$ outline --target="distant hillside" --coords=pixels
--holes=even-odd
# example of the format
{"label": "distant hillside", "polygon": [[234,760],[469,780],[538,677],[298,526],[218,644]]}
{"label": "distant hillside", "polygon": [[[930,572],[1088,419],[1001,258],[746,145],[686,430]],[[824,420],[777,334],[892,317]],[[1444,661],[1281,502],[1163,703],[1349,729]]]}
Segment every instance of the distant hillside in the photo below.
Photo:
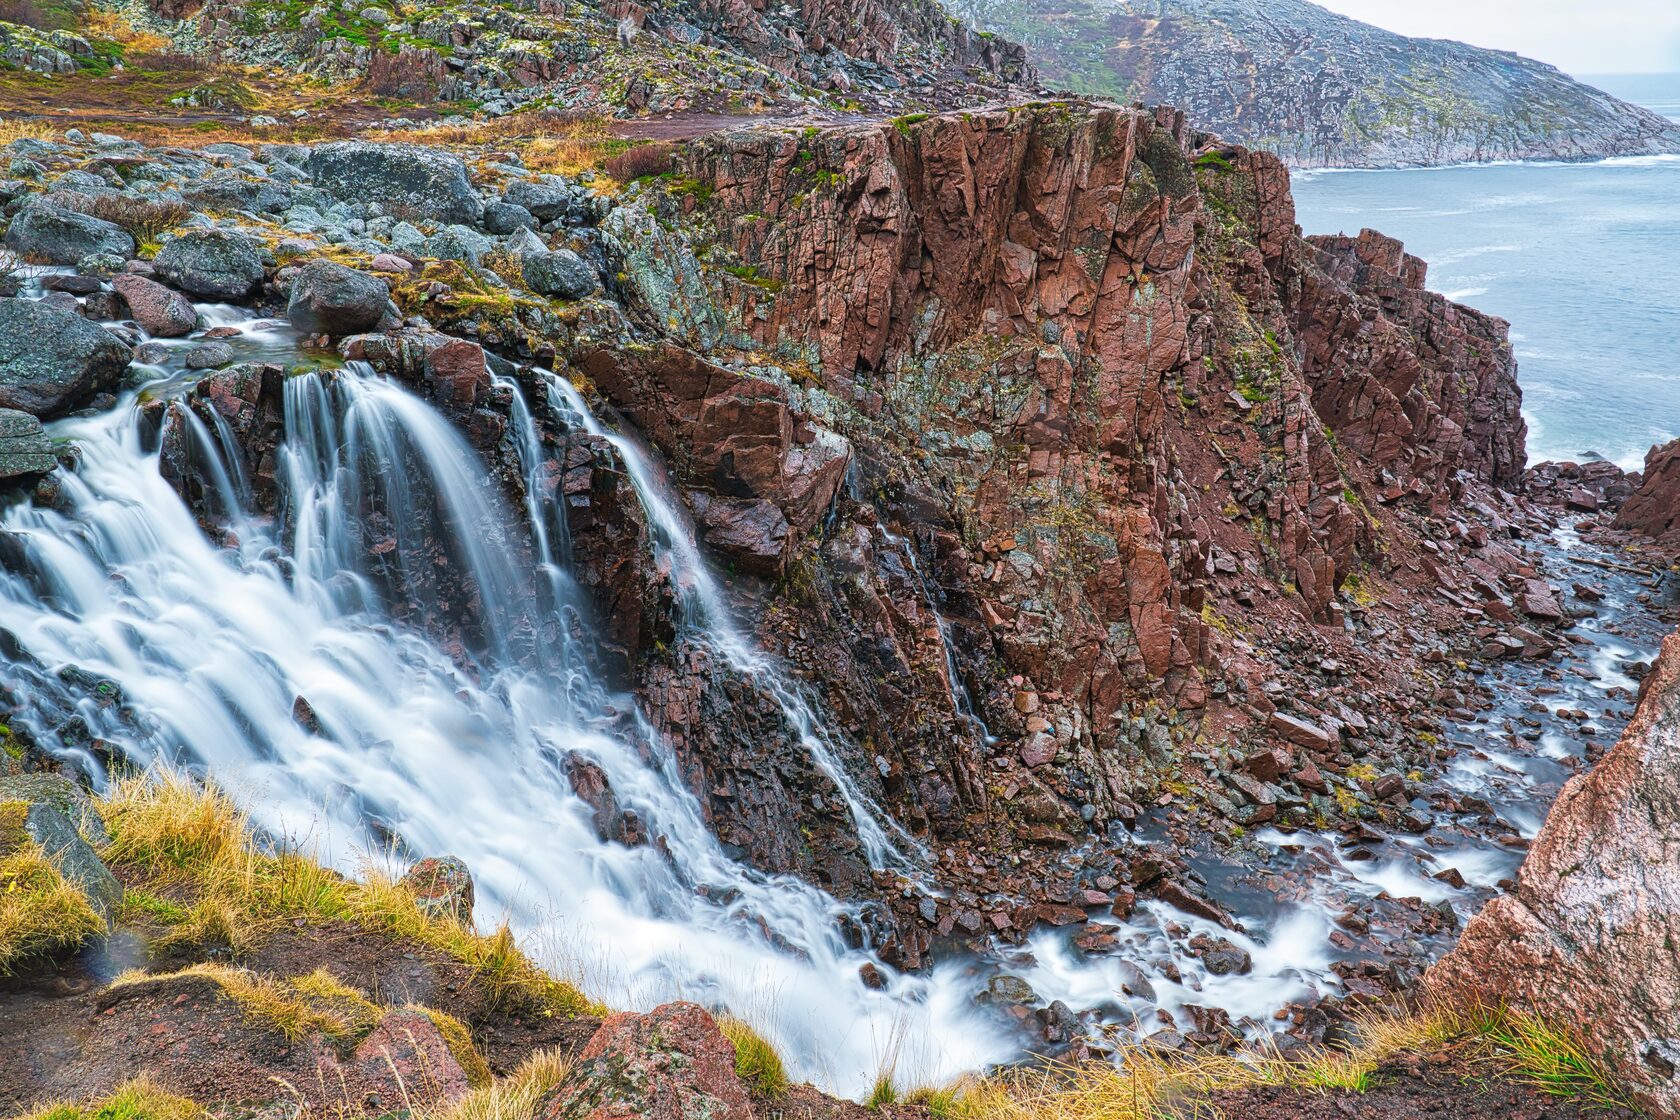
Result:
{"label": "distant hillside", "polygon": [[1499,159],[1574,159],[1680,150],[1680,127],[1528,58],[1447,41],[1407,38],[1330,12],[1304,0],[956,0],[952,7],[971,22],[1025,44],[1045,83],[1081,92],[1183,107],[1196,123],[1229,139],[1274,150],[1296,165],[1402,166]]}

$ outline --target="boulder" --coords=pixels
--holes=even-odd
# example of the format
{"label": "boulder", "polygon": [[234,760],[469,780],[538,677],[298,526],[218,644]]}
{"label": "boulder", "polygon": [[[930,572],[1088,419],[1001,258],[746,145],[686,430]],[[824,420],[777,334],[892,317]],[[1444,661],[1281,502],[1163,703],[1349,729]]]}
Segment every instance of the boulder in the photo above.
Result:
{"label": "boulder", "polygon": [[1445,1000],[1514,1007],[1567,1025],[1623,1082],[1642,1106],[1658,1117],[1680,1117],[1680,954],[1680,865],[1675,846],[1680,830],[1680,633],[1666,639],[1659,662],[1643,683],[1636,713],[1617,745],[1588,773],[1574,777],[1563,789],[1522,864],[1515,892],[1494,899],[1469,922],[1458,945],[1425,975],[1425,988]]}
{"label": "boulder", "polygon": [[50,442],[39,420],[30,414],[10,409],[0,409],[0,484],[31,480],[51,472],[57,466]]}
{"label": "boulder", "polygon": [[179,338],[190,333],[198,327],[198,315],[190,300],[180,293],[144,277],[126,273],[112,277],[111,286],[126,302],[135,321],[150,335],[161,338]]}
{"label": "boulder", "polygon": [[1652,448],[1646,454],[1640,483],[1623,504],[1614,521],[1615,528],[1632,531],[1660,540],[1680,533],[1680,439]]}
{"label": "boulder", "polygon": [[736,1051],[704,1008],[688,1001],[665,1004],[646,1014],[620,1013],[608,1018],[585,1047],[562,1083],[541,1102],[536,1112],[537,1120],[622,1120],[631,1116],[648,1120],[754,1120],[749,1098],[735,1071]]}
{"label": "boulder", "polygon": [[474,905],[474,880],[465,862],[453,856],[424,858],[413,865],[400,881],[400,885],[413,896],[420,909],[431,917],[452,919],[465,925],[471,923]]}
{"label": "boulder", "polygon": [[123,887],[66,814],[44,800],[25,800],[21,798],[5,798],[9,801],[22,801],[28,806],[23,819],[23,833],[42,849],[64,877],[85,896],[95,913],[108,922],[122,901]]}
{"label": "boulder", "polygon": [[261,284],[266,272],[254,242],[242,235],[222,230],[199,230],[184,234],[168,242],[160,251],[154,261],[155,272],[167,283],[191,295],[218,300],[242,300]]}
{"label": "boulder", "polygon": [[527,286],[534,292],[569,299],[580,299],[594,291],[598,283],[594,270],[575,253],[563,248],[555,251],[527,253],[521,257],[522,275]]}
{"label": "boulder", "polygon": [[319,188],[347,202],[376,202],[397,217],[447,223],[480,221],[483,205],[471,186],[464,163],[453,155],[420,146],[349,141],[323,145],[312,150],[306,165]]}
{"label": "boulder", "polygon": [[85,257],[110,254],[128,258],[136,252],[136,244],[132,236],[113,223],[36,200],[27,206],[13,220],[5,235],[5,244],[27,260],[59,265],[74,265]]}
{"label": "boulder", "polygon": [[384,315],[390,297],[389,288],[384,280],[331,261],[317,260],[305,264],[294,281],[286,313],[295,328],[308,335],[322,334],[339,337],[373,329]]}
{"label": "boulder", "polygon": [[0,408],[17,409],[45,419],[61,414],[90,394],[113,387],[129,364],[131,351],[112,335],[73,312],[47,307],[28,300],[0,299]]}
{"label": "boulder", "polygon": [[540,221],[545,222],[564,217],[575,209],[579,202],[579,195],[569,184],[548,180],[533,181],[516,181],[509,186],[504,193],[502,201],[507,204],[520,207]]}
{"label": "boulder", "polygon": [[488,232],[498,235],[509,235],[522,228],[529,228],[535,220],[531,212],[522,206],[499,200],[486,205],[483,216],[483,225]]}

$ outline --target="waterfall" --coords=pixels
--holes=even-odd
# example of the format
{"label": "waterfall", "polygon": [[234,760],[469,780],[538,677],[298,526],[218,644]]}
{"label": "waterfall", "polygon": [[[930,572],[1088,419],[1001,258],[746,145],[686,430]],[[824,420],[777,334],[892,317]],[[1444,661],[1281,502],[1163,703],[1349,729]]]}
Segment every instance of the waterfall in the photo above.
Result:
{"label": "waterfall", "polygon": [[[502,502],[487,467],[432,407],[361,365],[288,378],[277,468],[281,517],[253,517],[249,483],[221,455],[231,433],[174,402],[165,424],[181,425],[195,468],[225,510],[229,545],[215,543],[161,472],[132,397],[110,412],[53,425],[81,448],[79,469],[61,474],[56,508],[14,505],[0,519],[0,636],[21,653],[0,665],[0,690],[33,740],[97,777],[101,750],[116,749],[141,766],[164,762],[211,774],[271,833],[352,874],[393,842],[404,855],[458,854],[475,872],[483,922],[507,917],[537,960],[615,1006],[638,1009],[681,997],[743,1013],[780,1047],[794,1073],[840,1093],[862,1093],[884,1065],[930,1082],[1015,1055],[1020,1043],[970,1002],[974,980],[957,961],[913,977],[886,970],[886,989],[870,990],[858,975],[872,955],[847,944],[841,928],[859,913],[795,877],[764,875],[733,860],[711,834],[672,757],[626,698],[592,677],[556,616],[579,609],[567,565],[562,512],[541,497],[547,464],[524,400],[515,393],[513,436],[529,486],[524,511]],[[805,696],[742,634],[650,460],[630,440],[602,428],[563,381],[551,379],[551,403],[619,450],[687,597],[685,615],[736,668],[769,689],[813,755],[847,795],[872,858],[889,864],[908,846],[850,781]],[[575,758],[601,767],[621,803],[668,843],[631,847],[601,839],[566,773]],[[458,643],[407,622],[429,610],[465,620]],[[293,716],[301,698],[314,719]]]}
{"label": "waterfall", "polygon": [[842,793],[872,867],[914,871],[916,864],[903,853],[909,847],[917,858],[926,858],[926,851],[889,816],[884,827],[881,813],[840,762],[838,746],[799,686],[746,637],[698,549],[694,531],[651,456],[631,438],[605,427],[589,409],[581,394],[562,375],[543,373],[550,404],[559,419],[609,443],[617,453],[636,492],[662,559],[668,564],[677,583],[684,622],[695,629],[734,670],[753,679],[775,699],[788,723],[818,766]]}

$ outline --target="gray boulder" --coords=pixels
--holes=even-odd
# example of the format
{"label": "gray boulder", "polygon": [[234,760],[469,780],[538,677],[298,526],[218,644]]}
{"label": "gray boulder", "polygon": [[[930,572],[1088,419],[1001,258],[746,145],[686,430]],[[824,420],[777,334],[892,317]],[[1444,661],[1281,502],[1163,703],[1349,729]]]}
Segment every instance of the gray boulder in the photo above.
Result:
{"label": "gray boulder", "polygon": [[43,202],[35,202],[24,209],[14,218],[4,237],[6,245],[28,260],[59,265],[73,265],[89,255],[112,254],[128,258],[134,255],[136,244],[132,236],[113,223]]}
{"label": "gray boulder", "polygon": [[571,185],[563,181],[552,179],[534,181],[522,180],[510,184],[503,195],[503,202],[521,207],[541,221],[545,222],[569,216],[579,207],[580,195]]}
{"label": "gray boulder", "polygon": [[535,222],[535,218],[529,210],[522,206],[504,201],[493,201],[484,208],[483,225],[488,232],[500,236],[514,233],[518,229],[530,227]]}
{"label": "gray boulder", "polygon": [[97,849],[111,842],[111,838],[92,798],[84,787],[61,774],[34,772],[0,777],[0,801],[20,801],[45,804],[56,809],[69,819],[81,836]]}
{"label": "gray boulder", "polygon": [[317,187],[347,202],[377,202],[396,217],[448,223],[480,221],[483,205],[471,186],[465,164],[457,157],[421,146],[346,141],[322,145],[311,151],[307,166]]}
{"label": "gray boulder", "polygon": [[157,255],[153,263],[157,275],[176,288],[198,297],[225,300],[239,300],[248,296],[264,280],[264,266],[254,243],[243,235],[221,230],[199,230],[184,234],[168,242]]}
{"label": "gray boulder", "polygon": [[[50,442],[39,420],[26,413],[9,409],[0,409],[0,484],[29,480],[51,472],[57,466]],[[3,799],[4,780],[0,778],[0,799]]]}
{"label": "gray boulder", "polygon": [[288,318],[298,330],[311,335],[325,334],[337,337],[372,330],[382,318],[390,297],[388,285],[384,280],[330,261],[316,260],[308,263],[300,271],[293,285],[287,310]]}
{"label": "gray boulder", "polygon": [[129,364],[132,351],[109,333],[73,312],[43,306],[34,300],[0,299],[0,407],[20,410],[45,419],[60,414],[90,394],[115,386]]}
{"label": "gray boulder", "polygon": [[482,256],[494,249],[494,243],[487,237],[463,225],[451,225],[426,240],[422,254],[441,260],[452,260],[474,265],[478,264]]}
{"label": "gray boulder", "polygon": [[82,892],[98,915],[108,922],[121,904],[123,887],[68,817],[52,805],[42,801],[29,802],[23,830],[56,865],[65,878]]}
{"label": "gray boulder", "polygon": [[161,338],[184,337],[198,327],[198,315],[190,300],[182,294],[154,281],[137,275],[124,273],[113,277],[110,285],[126,302],[135,321],[150,335]]}
{"label": "gray boulder", "polygon": [[569,299],[579,299],[592,293],[598,287],[595,271],[575,253],[563,248],[555,251],[524,254],[521,259],[522,273],[526,285],[534,292]]}
{"label": "gray boulder", "polygon": [[188,348],[183,356],[183,363],[186,368],[192,370],[206,370],[220,368],[231,364],[234,359],[234,352],[227,343],[219,341],[208,341]]}

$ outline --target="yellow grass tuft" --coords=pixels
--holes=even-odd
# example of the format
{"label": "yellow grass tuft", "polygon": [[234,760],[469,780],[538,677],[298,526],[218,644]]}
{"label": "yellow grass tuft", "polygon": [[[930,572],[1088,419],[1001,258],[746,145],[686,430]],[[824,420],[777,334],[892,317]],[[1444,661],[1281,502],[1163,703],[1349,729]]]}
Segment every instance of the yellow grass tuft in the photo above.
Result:
{"label": "yellow grass tuft", "polygon": [[107,1096],[79,1104],[57,1103],[42,1105],[16,1120],[207,1120],[209,1113],[192,1101],[168,1092],[156,1084],[148,1074],[121,1086]]}
{"label": "yellow grass tuft", "polygon": [[29,806],[22,801],[0,803],[0,976],[8,975],[27,960],[75,947],[105,932],[105,923],[92,908],[86,896],[67,879],[39,845],[29,839],[23,825]]}
{"label": "yellow grass tuft", "polygon": [[433,1008],[411,1004],[405,1009],[425,1015],[438,1030],[453,1056],[466,1074],[470,1085],[475,1088],[487,1086],[493,1081],[493,1075],[487,1063],[474,1044],[470,1031],[465,1024],[450,1014]]}
{"label": "yellow grass tuft", "polygon": [[477,1088],[453,1102],[414,1113],[416,1120],[529,1120],[536,1114],[539,1103],[565,1080],[570,1068],[567,1061],[557,1049],[536,1052],[513,1074],[494,1083]]}
{"label": "yellow grass tuft", "polygon": [[737,1075],[750,1089],[767,1098],[776,1099],[786,1095],[790,1082],[782,1059],[773,1046],[747,1022],[733,1016],[724,1016],[718,1022],[721,1032],[735,1048],[736,1056],[735,1068]]}
{"label": "yellow grass tuft", "polygon": [[306,976],[282,980],[216,963],[200,963],[170,974],[156,975],[133,971],[118,976],[111,986],[117,987],[196,975],[211,980],[238,1005],[243,1016],[274,1031],[294,1044],[316,1033],[338,1042],[346,1042],[365,1035],[377,1025],[382,1012],[361,993],[345,985],[323,969]]}
{"label": "yellow grass tuft", "polygon": [[10,117],[0,119],[0,147],[20,139],[31,139],[46,140],[54,138],[54,130],[45,122]]}
{"label": "yellow grass tuft", "polygon": [[347,921],[395,938],[412,940],[471,967],[493,1003],[527,1012],[571,1017],[592,1011],[594,1006],[574,986],[552,977],[524,955],[506,924],[487,936],[446,916],[433,916],[421,910],[407,890],[388,876],[372,871],[363,882],[351,881],[300,853],[267,853],[252,838],[249,821],[225,793],[174,773],[120,781],[99,805],[114,840],[105,853],[110,863],[139,871],[159,883],[176,885],[192,898],[185,915],[164,938],[176,944],[217,942],[238,951],[249,947],[263,930],[287,921]]}

